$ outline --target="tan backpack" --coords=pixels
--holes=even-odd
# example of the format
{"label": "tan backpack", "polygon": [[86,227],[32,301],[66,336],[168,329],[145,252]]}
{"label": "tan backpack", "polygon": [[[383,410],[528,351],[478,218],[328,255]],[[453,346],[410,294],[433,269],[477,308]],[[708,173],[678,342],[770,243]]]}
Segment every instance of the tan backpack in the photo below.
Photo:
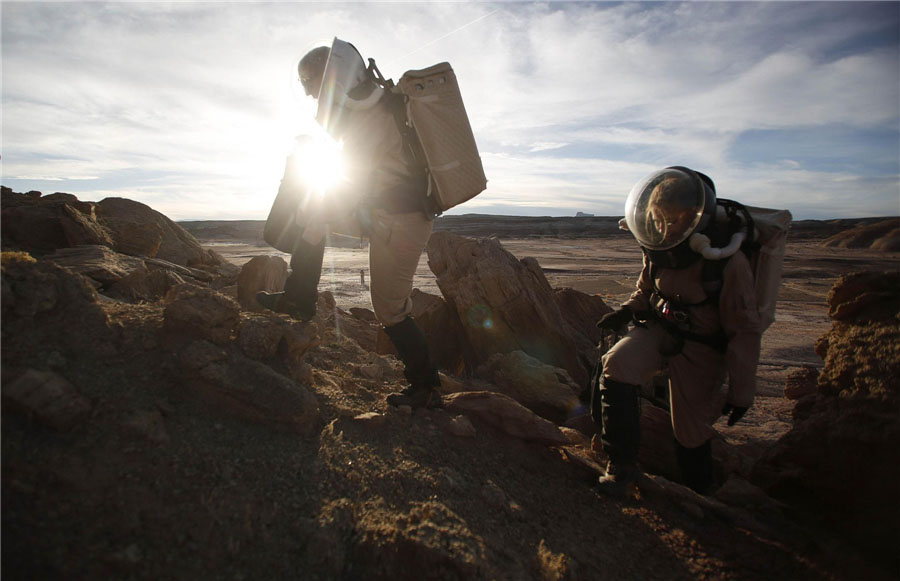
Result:
{"label": "tan backpack", "polygon": [[383,78],[373,59],[369,59],[369,69],[377,83],[399,98],[395,110],[398,127],[406,145],[416,162],[424,165],[428,180],[428,206],[432,215],[436,216],[476,196],[486,188],[487,181],[469,120],[463,103],[456,76],[449,63],[443,62],[421,70],[406,71],[395,86],[392,80]]}

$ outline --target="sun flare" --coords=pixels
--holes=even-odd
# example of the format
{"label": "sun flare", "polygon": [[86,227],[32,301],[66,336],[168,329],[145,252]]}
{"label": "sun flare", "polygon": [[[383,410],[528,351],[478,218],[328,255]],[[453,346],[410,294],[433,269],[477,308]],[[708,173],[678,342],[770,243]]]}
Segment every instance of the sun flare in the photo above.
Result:
{"label": "sun flare", "polygon": [[342,156],[342,144],[326,136],[320,136],[299,145],[295,157],[300,174],[309,186],[320,195],[324,195],[344,178],[344,164]]}

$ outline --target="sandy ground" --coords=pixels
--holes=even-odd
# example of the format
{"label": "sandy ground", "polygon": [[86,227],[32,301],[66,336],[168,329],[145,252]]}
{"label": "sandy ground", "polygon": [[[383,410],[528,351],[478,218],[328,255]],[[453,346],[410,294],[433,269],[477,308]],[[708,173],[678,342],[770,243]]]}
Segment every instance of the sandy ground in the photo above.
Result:
{"label": "sandy ground", "polygon": [[[717,430],[732,444],[751,447],[744,450],[750,454],[771,444],[789,430],[794,402],[782,397],[786,376],[805,365],[821,368],[823,362],[814,352],[815,341],[830,328],[825,299],[829,290],[842,274],[865,269],[884,270],[900,268],[900,255],[882,252],[821,247],[815,239],[788,243],[776,313],[776,321],[763,335],[756,402],[742,422],[733,428]],[[641,267],[641,252],[631,238],[624,235],[599,238],[517,238],[501,239],[503,246],[518,258],[535,257],[542,267],[551,285],[556,288],[569,287],[587,293],[601,295],[613,308],[629,297]],[[320,290],[332,290],[340,308],[360,307],[371,308],[368,292],[368,249],[326,248]],[[254,244],[207,240],[203,245],[217,251],[230,261],[239,265],[260,254],[276,254],[289,260],[289,256],[269,247]],[[423,253],[414,282],[415,286],[426,292],[440,295],[436,280],[427,263],[427,255]]]}

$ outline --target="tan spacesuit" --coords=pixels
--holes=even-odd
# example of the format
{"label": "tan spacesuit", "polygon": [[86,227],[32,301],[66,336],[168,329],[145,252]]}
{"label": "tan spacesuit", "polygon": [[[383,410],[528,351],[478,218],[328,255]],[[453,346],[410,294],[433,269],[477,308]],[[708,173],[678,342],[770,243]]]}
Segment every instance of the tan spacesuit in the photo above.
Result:
{"label": "tan spacesuit", "polygon": [[[345,178],[314,211],[306,208],[308,224],[292,250],[291,271],[282,293],[259,292],[256,300],[266,308],[307,319],[314,314],[325,243],[326,224],[335,220],[352,224],[370,239],[371,298],[375,315],[396,348],[410,385],[400,393],[388,395],[390,405],[439,406],[441,401],[437,388],[440,380],[423,333],[411,316],[412,304],[410,297],[415,272],[434,225],[425,212],[427,183],[424,170],[407,154],[393,108],[400,105],[371,78],[359,54],[352,45],[335,38],[331,47],[318,47],[308,52],[298,64],[299,78],[307,94],[318,101],[317,121],[334,137],[342,142],[345,161]],[[300,187],[286,173],[281,188]]]}
{"label": "tan spacesuit", "polygon": [[620,309],[604,317],[597,326],[616,329],[634,320],[636,326],[603,356],[598,392],[594,394],[594,416],[602,425],[602,439],[610,460],[606,476],[600,478],[600,490],[622,495],[639,474],[636,464],[639,439],[639,388],[666,364],[670,380],[670,406],[678,459],[686,483],[698,492],[706,492],[712,483],[711,425],[723,412],[719,390],[725,378],[729,378],[725,410],[731,413],[728,425],[733,425],[753,403],[761,333],[753,276],[747,257],[740,251],[720,261],[708,261],[690,249],[690,236],[702,232],[720,241],[728,232],[715,232],[715,191],[710,178],[686,168],[668,168],[650,176],[633,189],[626,206],[626,223],[644,250],[644,262],[636,290]]}

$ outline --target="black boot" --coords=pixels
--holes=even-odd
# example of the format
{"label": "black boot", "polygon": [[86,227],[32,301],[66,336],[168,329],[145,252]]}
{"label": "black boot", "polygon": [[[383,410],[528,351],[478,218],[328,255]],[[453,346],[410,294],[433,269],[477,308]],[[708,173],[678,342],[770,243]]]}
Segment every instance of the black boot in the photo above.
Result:
{"label": "black boot", "polygon": [[601,378],[598,393],[600,401],[599,409],[602,423],[601,439],[604,449],[610,458],[605,475],[599,478],[597,487],[599,491],[612,496],[623,497],[627,495],[629,487],[637,482],[640,472],[637,463],[640,438],[640,407],[638,386]]}
{"label": "black boot", "polygon": [[428,346],[424,334],[412,318],[408,317],[399,323],[385,328],[387,334],[398,351],[398,355],[405,367],[404,374],[410,385],[400,393],[391,394],[386,398],[389,405],[396,406],[407,405],[413,408],[426,407],[442,407],[442,401],[438,389],[440,381],[437,369],[430,357]]}
{"label": "black boot", "polygon": [[315,302],[304,304],[290,300],[287,296],[285,292],[270,293],[265,291],[261,291],[256,294],[256,301],[262,306],[276,312],[286,314],[302,321],[307,321],[313,318],[316,313],[316,306]]}
{"label": "black boot", "polygon": [[699,494],[704,495],[708,494],[713,484],[713,464],[710,439],[699,447],[691,448],[684,447],[676,441],[676,457],[684,479],[684,484]]}
{"label": "black boot", "polygon": [[314,245],[307,242],[301,238],[295,242],[292,252],[290,262],[291,270],[285,282],[284,292],[270,293],[264,291],[257,293],[256,298],[257,302],[264,307],[279,313],[287,314],[294,318],[304,321],[312,319],[316,315],[318,294],[317,289],[321,274],[325,245],[324,240]]}

